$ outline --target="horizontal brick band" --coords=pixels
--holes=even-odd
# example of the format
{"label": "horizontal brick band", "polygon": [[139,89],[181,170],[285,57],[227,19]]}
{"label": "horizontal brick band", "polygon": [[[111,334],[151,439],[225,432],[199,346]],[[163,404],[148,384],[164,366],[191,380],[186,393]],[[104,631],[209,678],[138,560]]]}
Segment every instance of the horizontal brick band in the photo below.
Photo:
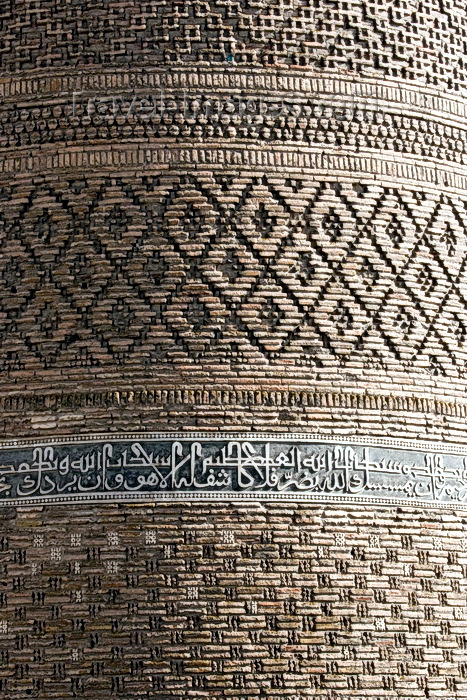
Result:
{"label": "horizontal brick band", "polygon": [[392,439],[352,438],[340,439],[294,434],[276,436],[248,434],[214,435],[199,433],[133,434],[117,436],[102,435],[33,441],[3,443],[0,449],[0,505],[10,505],[62,502],[88,502],[104,500],[145,501],[174,499],[243,500],[281,499],[326,502],[354,502],[380,506],[401,504],[462,509],[467,507],[467,447]]}
{"label": "horizontal brick band", "polygon": [[373,152],[405,154],[417,158],[424,157],[432,161],[467,163],[467,134],[464,117],[458,122],[446,119],[444,113],[406,109],[402,118],[399,103],[383,102],[380,98],[357,94],[349,95],[314,93],[299,95],[291,93],[270,96],[250,91],[179,91],[147,88],[143,90],[79,92],[53,99],[39,95],[35,101],[0,108],[0,148],[15,155],[18,148],[40,148],[39,152],[52,144],[66,144],[68,148],[102,145],[106,147],[127,142],[143,144],[156,142],[172,149],[178,144],[218,143],[224,139],[237,148],[243,144],[256,145],[293,143],[294,147],[312,146],[332,151],[338,148],[345,154],[349,148],[359,153]]}
{"label": "horizontal brick band", "polygon": [[325,391],[302,389],[222,389],[161,387],[161,388],[110,390],[64,393],[10,394],[6,396],[0,396],[0,407],[4,412],[15,411],[60,411],[81,408],[106,407],[131,407],[184,405],[188,406],[261,407],[279,407],[352,408],[350,409],[429,414],[445,416],[467,417],[467,404],[457,400],[447,401],[430,397],[410,395],[379,395],[367,393],[354,393],[350,391]]}
{"label": "horizontal brick band", "polygon": [[446,165],[441,162],[405,157],[397,153],[365,153],[355,156],[330,149],[325,152],[318,148],[297,147],[293,152],[286,146],[262,148],[252,147],[248,144],[240,144],[236,147],[196,146],[190,144],[171,147],[151,146],[141,144],[106,146],[76,146],[72,148],[57,144],[58,147],[32,153],[27,148],[23,154],[19,148],[14,155],[1,154],[0,172],[11,175],[34,171],[94,168],[102,172],[119,167],[121,174],[139,169],[149,172],[184,166],[221,167],[227,171],[241,166],[253,169],[274,168],[311,172],[316,176],[325,176],[332,172],[336,176],[347,176],[352,172],[352,177],[372,181],[377,178],[379,183],[398,183],[402,180],[423,184],[425,188],[443,186],[445,192],[465,193],[467,189],[467,167],[457,164]]}
{"label": "horizontal brick band", "polygon": [[404,113],[430,114],[437,113],[460,122],[467,116],[467,108],[464,99],[452,93],[445,93],[427,86],[357,77],[350,80],[332,75],[320,76],[313,72],[288,70],[243,69],[237,66],[234,70],[212,67],[208,69],[173,66],[169,72],[165,69],[155,69],[133,70],[113,68],[106,71],[101,68],[90,67],[86,72],[80,70],[52,71],[41,70],[40,74],[25,77],[5,76],[0,80],[0,96],[5,102],[12,101],[15,105],[19,99],[37,102],[39,97],[69,97],[76,93],[97,93],[133,90],[137,92],[153,90],[181,91],[212,90],[216,95],[220,92],[248,91],[269,96],[273,93],[276,97],[294,94],[303,96],[318,95],[324,97],[351,99],[357,97],[397,105],[404,105]]}

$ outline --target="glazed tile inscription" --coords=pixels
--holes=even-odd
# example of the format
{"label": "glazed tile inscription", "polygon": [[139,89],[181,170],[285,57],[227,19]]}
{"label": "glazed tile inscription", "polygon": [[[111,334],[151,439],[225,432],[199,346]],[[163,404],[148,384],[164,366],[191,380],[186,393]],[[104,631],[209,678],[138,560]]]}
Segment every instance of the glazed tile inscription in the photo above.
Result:
{"label": "glazed tile inscription", "polygon": [[90,437],[81,441],[3,446],[0,452],[0,504],[7,505],[35,502],[113,500],[145,500],[175,498],[203,499],[260,498],[276,498],[322,500],[346,500],[392,504],[400,501],[467,508],[467,457],[454,448],[422,449],[416,444],[386,441],[382,444],[369,444],[325,442],[287,435],[272,439],[250,436],[195,439],[171,434],[154,437]]}

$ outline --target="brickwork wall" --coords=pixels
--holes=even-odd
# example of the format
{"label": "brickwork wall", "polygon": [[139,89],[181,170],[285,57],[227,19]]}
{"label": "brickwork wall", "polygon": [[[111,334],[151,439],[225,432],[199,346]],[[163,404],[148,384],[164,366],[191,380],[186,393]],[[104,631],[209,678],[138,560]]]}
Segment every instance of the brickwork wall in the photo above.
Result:
{"label": "brickwork wall", "polygon": [[198,504],[123,506],[51,506],[8,513],[2,529],[0,563],[10,574],[0,594],[0,681],[3,699],[46,698],[151,698],[159,700],[201,698],[337,700],[443,698],[467,698],[466,634],[467,552],[467,516],[459,514],[406,508],[381,510],[282,504]]}
{"label": "brickwork wall", "polygon": [[94,3],[4,4],[0,88],[0,207],[2,247],[0,274],[1,421],[5,436],[53,428],[66,433],[120,426],[122,411],[130,426],[236,428],[345,430],[389,434],[400,429],[405,436],[462,440],[467,378],[466,241],[467,202],[465,69],[466,37],[465,2],[407,2],[230,2],[194,3]]}
{"label": "brickwork wall", "polygon": [[[167,408],[162,395],[174,396],[175,407],[167,419],[170,424],[195,424],[200,414],[195,406],[211,395],[212,415],[202,417],[220,428],[226,422],[215,407],[221,404],[246,426],[251,401],[242,395],[256,390],[265,406],[296,404],[304,415],[307,405],[334,405],[336,391],[353,407],[365,395],[370,408],[386,405],[392,396],[408,407],[424,399],[436,401],[433,412],[443,417],[444,437],[456,436],[455,416],[465,417],[467,313],[466,308],[466,202],[463,190],[424,184],[376,184],[360,173],[336,177],[296,173],[293,180],[270,168],[253,176],[235,167],[145,175],[115,173],[98,176],[76,168],[70,173],[7,176],[3,190],[2,303],[1,328],[4,418],[9,435],[13,430],[8,405],[41,411],[52,405],[69,414],[65,407],[80,403],[78,389],[88,406],[102,403],[118,412],[118,393],[130,392],[135,404]],[[418,431],[419,423],[407,408],[410,432]],[[220,393],[209,394],[214,382]]]}
{"label": "brickwork wall", "polygon": [[[465,444],[467,409],[467,8],[465,0],[349,0],[224,0],[152,2],[0,0],[0,429],[3,437],[24,438],[98,432],[169,430],[304,432],[443,440]],[[3,509],[0,542],[0,693],[5,700],[86,698],[282,700],[467,699],[467,537],[465,512],[263,503],[173,503],[138,506],[112,504]]]}
{"label": "brickwork wall", "polygon": [[467,518],[456,513],[346,508],[260,503],[247,506],[214,504],[76,507],[56,506],[10,512],[2,528],[0,562],[9,575],[0,595],[0,680],[3,698],[106,698],[110,697],[167,699],[220,698],[283,700],[287,698],[326,699],[401,698],[467,698],[466,644]]}
{"label": "brickwork wall", "polygon": [[337,0],[217,0],[194,2],[185,0],[139,3],[133,0],[73,3],[62,0],[48,0],[47,5],[13,0],[5,5],[4,45],[1,58],[3,69],[13,72],[27,71],[36,68],[138,65],[217,64],[233,58],[241,65],[254,66],[282,65],[331,72],[351,72],[380,78],[395,77],[460,91],[466,88],[465,49],[467,30],[465,3],[461,0],[423,0],[392,0],[384,3],[377,0],[342,2]]}

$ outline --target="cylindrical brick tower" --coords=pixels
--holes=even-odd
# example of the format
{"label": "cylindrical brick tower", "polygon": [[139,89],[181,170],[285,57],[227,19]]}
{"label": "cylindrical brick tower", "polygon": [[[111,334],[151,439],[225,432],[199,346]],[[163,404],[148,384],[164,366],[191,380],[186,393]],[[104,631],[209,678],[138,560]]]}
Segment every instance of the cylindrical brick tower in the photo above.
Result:
{"label": "cylindrical brick tower", "polygon": [[99,0],[1,1],[0,210],[0,410],[2,433],[0,468],[0,696],[6,700],[120,699],[125,700],[402,700],[467,698],[467,9],[466,0]]}

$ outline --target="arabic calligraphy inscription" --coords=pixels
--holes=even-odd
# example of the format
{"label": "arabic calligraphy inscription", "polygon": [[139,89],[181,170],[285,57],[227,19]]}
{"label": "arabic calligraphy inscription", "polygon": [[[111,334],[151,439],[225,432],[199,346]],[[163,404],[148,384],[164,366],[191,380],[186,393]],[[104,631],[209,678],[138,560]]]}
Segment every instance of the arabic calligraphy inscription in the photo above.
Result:
{"label": "arabic calligraphy inscription", "polygon": [[178,439],[153,439],[98,441],[89,440],[73,443],[4,447],[0,453],[0,503],[5,504],[32,500],[51,501],[61,499],[95,500],[101,498],[157,498],[173,496],[213,498],[251,496],[304,498],[349,497],[361,500],[396,500],[461,505],[467,504],[467,458],[461,454],[448,454],[383,446],[323,443],[293,439],[269,440],[253,438],[249,440],[221,439],[191,440],[183,436]]}

